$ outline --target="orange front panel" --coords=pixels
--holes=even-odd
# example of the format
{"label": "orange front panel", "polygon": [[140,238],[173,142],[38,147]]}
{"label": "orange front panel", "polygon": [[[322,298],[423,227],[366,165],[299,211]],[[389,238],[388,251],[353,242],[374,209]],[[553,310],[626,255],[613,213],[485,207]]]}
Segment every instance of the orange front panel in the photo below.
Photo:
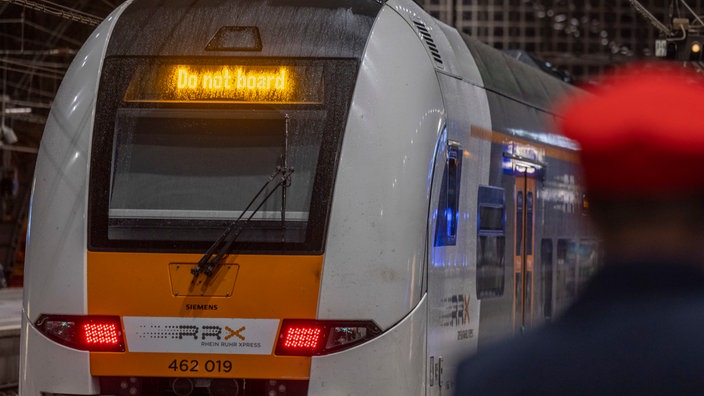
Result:
{"label": "orange front panel", "polygon": [[[191,286],[192,276],[189,271],[201,256],[190,254],[88,252],[88,313],[92,315],[118,315],[122,317],[167,318],[232,318],[251,319],[316,318],[323,256],[286,256],[234,255],[227,258],[225,263],[210,280],[201,275]],[[259,378],[307,378],[310,368],[310,358],[296,357],[277,357],[270,353],[264,355],[204,353],[132,353],[128,342],[126,353],[91,353],[91,374],[98,375],[181,376]],[[226,362],[233,368],[226,370],[206,370],[205,364],[212,366]],[[182,371],[178,364],[185,360],[187,365],[198,365],[203,369]]]}
{"label": "orange front panel", "polygon": [[219,378],[277,379],[305,380],[309,378],[311,357],[303,357],[203,354],[132,353],[101,353],[93,352],[91,356],[91,376],[132,376],[155,377],[186,377]]}

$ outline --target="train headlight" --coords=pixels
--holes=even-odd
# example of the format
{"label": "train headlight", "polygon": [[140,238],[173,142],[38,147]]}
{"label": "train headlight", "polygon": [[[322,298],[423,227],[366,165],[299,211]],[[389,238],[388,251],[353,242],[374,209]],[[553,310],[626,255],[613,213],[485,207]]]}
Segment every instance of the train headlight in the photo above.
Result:
{"label": "train headlight", "polygon": [[121,352],[125,351],[122,327],[120,318],[116,316],[93,316],[71,315],[48,315],[44,314],[39,317],[35,324],[36,328],[48,338],[58,343],[75,349],[91,351]]}
{"label": "train headlight", "polygon": [[291,355],[304,356],[323,355],[347,349],[376,337],[382,332],[373,321],[343,321],[311,320],[291,320],[285,319],[282,324],[276,349],[276,355]]}

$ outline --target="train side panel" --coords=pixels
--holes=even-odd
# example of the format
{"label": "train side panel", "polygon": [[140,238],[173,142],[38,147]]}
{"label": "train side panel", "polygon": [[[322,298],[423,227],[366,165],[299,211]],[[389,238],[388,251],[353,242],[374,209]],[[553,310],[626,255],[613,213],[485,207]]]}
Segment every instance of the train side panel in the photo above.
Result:
{"label": "train side panel", "polygon": [[322,283],[319,318],[372,318],[385,330],[398,322],[417,305],[423,293],[421,289],[425,231],[429,189],[428,171],[433,159],[435,146],[444,113],[439,86],[423,48],[406,23],[388,8],[383,8],[372,34],[361,67],[347,125],[336,182]]}
{"label": "train side panel", "polygon": [[35,173],[26,258],[28,263],[36,263],[25,268],[24,301],[22,327],[21,367],[20,392],[31,396],[48,389],[77,394],[95,392],[96,383],[86,374],[89,370],[89,354],[58,345],[37,332],[33,324],[39,315],[45,312],[56,312],[64,314],[86,314],[86,308],[86,215],[88,188],[87,178],[96,94],[100,72],[108,39],[116,20],[130,1],[128,1],[109,16],[95,31],[76,56],[54,101],[66,105],[53,107],[48,120],[41,146]]}
{"label": "train side panel", "polygon": [[[481,307],[476,295],[477,216],[478,185],[487,185],[490,148],[489,143],[472,135],[472,131],[479,125],[490,126],[488,101],[484,90],[456,77],[438,73],[448,114],[444,139],[439,144],[433,179],[433,197],[430,208],[428,234],[429,255],[427,264],[429,313],[428,318],[428,394],[439,394],[448,390],[452,385],[454,367],[460,359],[476,349],[480,332],[479,321]],[[458,178],[456,195],[457,203],[456,209],[451,206],[453,175]],[[447,230],[454,227],[448,217],[456,220],[456,231]],[[458,169],[451,170],[452,165]]]}
{"label": "train side panel", "polygon": [[[440,394],[454,388],[452,374],[458,361],[477,349],[510,336],[517,336],[548,321],[571,301],[598,264],[598,245],[588,228],[588,218],[581,209],[581,185],[575,145],[553,133],[555,115],[550,112],[553,101],[571,92],[571,88],[561,82],[449,29],[444,29],[447,38],[453,45],[451,56],[441,53],[446,61],[461,61],[461,67],[449,67],[437,71],[442,88],[447,115],[447,136],[441,144],[436,164],[428,239],[430,250],[428,265],[429,281],[428,394]],[[449,185],[454,173],[461,174],[457,208],[448,211]],[[439,231],[452,223],[443,216],[457,216],[457,230],[450,243],[438,238]],[[463,156],[455,171],[448,172],[449,161],[442,172],[443,158],[450,159],[452,147]]]}
{"label": "train side panel", "polygon": [[424,48],[410,26],[392,9],[385,7],[378,17],[363,58],[348,120],[337,178],[321,286],[319,318],[349,318],[372,319],[387,331],[381,337],[346,352],[313,358],[311,371],[310,394],[423,394],[424,377],[413,373],[424,373],[426,304],[421,303],[425,249],[426,219],[430,189],[429,173],[444,113],[440,88],[433,70]]}

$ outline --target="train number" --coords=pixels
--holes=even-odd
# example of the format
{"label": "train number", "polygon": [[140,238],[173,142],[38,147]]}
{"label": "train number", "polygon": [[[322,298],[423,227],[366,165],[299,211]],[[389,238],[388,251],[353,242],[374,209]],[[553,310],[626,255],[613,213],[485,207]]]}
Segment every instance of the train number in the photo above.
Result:
{"label": "train number", "polygon": [[168,366],[169,369],[175,372],[199,372],[204,371],[210,373],[229,373],[232,369],[232,362],[227,360],[207,360],[203,362],[196,359],[187,360],[189,359],[174,359]]}

